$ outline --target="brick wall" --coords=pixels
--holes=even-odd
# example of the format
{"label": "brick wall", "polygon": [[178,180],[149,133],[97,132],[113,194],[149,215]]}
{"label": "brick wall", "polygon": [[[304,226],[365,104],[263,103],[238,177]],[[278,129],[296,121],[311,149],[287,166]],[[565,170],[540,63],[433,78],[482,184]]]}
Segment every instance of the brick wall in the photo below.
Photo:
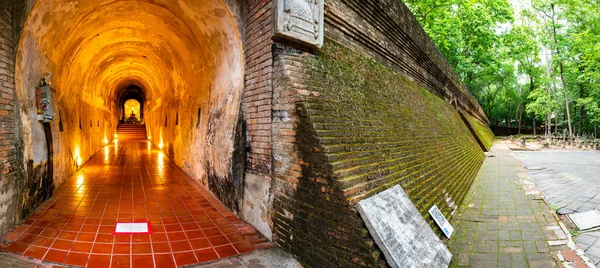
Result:
{"label": "brick wall", "polygon": [[295,255],[308,267],[324,267],[385,266],[385,262],[354,207],[356,203],[394,185],[401,185],[425,219],[441,235],[426,211],[433,205],[437,205],[448,219],[454,213],[475,177],[484,156],[476,140],[451,104],[385,67],[328,39],[324,48],[317,55],[280,44],[275,44],[273,77],[275,106],[274,110],[273,133],[274,176],[280,184],[273,205],[274,241]]}
{"label": "brick wall", "polygon": [[[479,121],[476,126],[486,128],[487,119],[480,106],[464,86],[406,7],[397,0],[325,0],[325,33],[328,45],[322,50],[314,51],[280,40],[272,41],[272,1],[249,0],[245,25],[246,77],[243,107],[248,128],[249,153],[247,172],[273,178],[258,183],[269,183],[268,200],[246,200],[249,204],[267,207],[273,240],[296,256],[308,267],[386,266],[385,261],[354,208],[355,203],[399,183],[429,223],[437,230],[426,211],[435,203],[448,218],[452,215],[468,189],[483,159],[483,154],[476,138],[477,130],[470,131],[467,118],[462,121],[459,110],[470,120]],[[376,90],[364,96],[369,89]]]}
{"label": "brick wall", "polygon": [[269,175],[271,171],[271,138],[272,78],[272,56],[271,47],[273,43],[272,38],[272,2],[268,0],[248,0],[246,8],[245,35],[245,87],[243,97],[243,106],[247,125],[248,141],[250,149],[247,168],[249,172],[258,174]]}
{"label": "brick wall", "polygon": [[374,59],[435,94],[450,102],[456,100],[460,109],[470,114],[478,120],[489,126],[489,122],[482,108],[464,85],[406,6],[401,1],[395,0],[327,0],[325,4],[325,30],[326,36]]}
{"label": "brick wall", "polygon": [[17,183],[19,176],[20,165],[17,153],[21,151],[18,147],[17,128],[18,130],[17,122],[16,95],[14,83],[14,45],[11,13],[5,9],[0,12],[0,122],[0,229],[0,233],[4,233],[15,224],[18,219],[17,206],[16,202],[17,196]]}

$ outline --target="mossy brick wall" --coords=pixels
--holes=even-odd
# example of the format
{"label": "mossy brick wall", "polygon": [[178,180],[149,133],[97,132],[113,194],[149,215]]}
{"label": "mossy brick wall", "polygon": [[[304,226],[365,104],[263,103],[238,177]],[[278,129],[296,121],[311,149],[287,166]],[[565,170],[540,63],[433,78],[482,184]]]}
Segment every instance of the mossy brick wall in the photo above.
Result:
{"label": "mossy brick wall", "polygon": [[478,120],[469,114],[461,113],[473,135],[478,139],[481,145],[485,151],[489,151],[493,145],[495,137],[494,133],[491,130],[489,126],[482,123]]}
{"label": "mossy brick wall", "polygon": [[17,159],[22,159],[20,144],[18,141],[18,127],[17,123],[18,111],[16,104],[16,95],[14,81],[14,62],[15,58],[14,53],[13,24],[11,13],[7,10],[0,9],[0,233],[4,233],[14,225],[19,219],[19,214],[17,211],[19,179],[23,168],[22,162]]}
{"label": "mossy brick wall", "polygon": [[476,99],[472,96],[420,25],[414,16],[401,0],[325,0],[325,35],[330,38],[360,53],[370,57],[433,93],[450,102],[455,102],[460,109],[488,125],[489,121]]}
{"label": "mossy brick wall", "polygon": [[[279,168],[275,173],[287,179],[288,191],[276,196],[274,206],[275,241],[296,255],[307,266],[320,267],[384,266],[385,262],[354,207],[357,202],[395,185],[401,185],[420,212],[440,236],[441,234],[426,211],[436,204],[449,219],[466,194],[484,158],[482,150],[454,106],[382,65],[328,39],[324,48],[315,55],[281,45],[275,51],[275,67],[274,88],[275,96],[284,101],[273,110],[276,115],[285,114],[288,119],[281,121],[283,125],[294,125],[294,129],[279,132],[293,136],[289,143],[295,145],[297,153],[275,163]],[[275,151],[284,151],[286,146],[274,146]]]}

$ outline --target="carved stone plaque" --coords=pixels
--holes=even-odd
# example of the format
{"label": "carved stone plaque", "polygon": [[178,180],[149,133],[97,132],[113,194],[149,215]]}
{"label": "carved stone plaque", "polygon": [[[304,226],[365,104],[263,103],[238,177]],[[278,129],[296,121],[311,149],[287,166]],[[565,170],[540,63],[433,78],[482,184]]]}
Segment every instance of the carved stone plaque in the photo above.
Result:
{"label": "carved stone plaque", "polygon": [[322,47],[324,34],[324,0],[275,0],[275,37],[282,37],[306,45],[317,47]]}
{"label": "carved stone plaque", "polygon": [[365,200],[359,202],[356,207],[373,238],[384,254],[388,263],[392,267],[449,267],[452,255],[426,222],[405,193],[398,185]]}

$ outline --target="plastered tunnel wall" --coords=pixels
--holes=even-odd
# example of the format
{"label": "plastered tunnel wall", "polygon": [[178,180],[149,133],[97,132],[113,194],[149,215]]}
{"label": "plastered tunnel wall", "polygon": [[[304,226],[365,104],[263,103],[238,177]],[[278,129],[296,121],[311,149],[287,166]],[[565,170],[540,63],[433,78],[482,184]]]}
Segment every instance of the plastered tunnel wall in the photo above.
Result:
{"label": "plastered tunnel wall", "polygon": [[[351,267],[384,265],[384,261],[354,208],[355,203],[397,184],[402,186],[427,219],[426,209],[435,203],[449,218],[468,189],[493,138],[489,131],[487,118],[479,105],[460,81],[404,4],[395,0],[324,0],[324,47],[319,49],[274,36],[275,1],[265,0],[185,0],[173,1],[151,0],[28,0],[0,14],[0,77],[2,101],[0,109],[2,168],[0,207],[5,212],[0,218],[0,230],[8,230],[43,201],[48,154],[43,126],[35,119],[35,89],[46,72],[51,72],[56,119],[51,125],[54,156],[52,186],[57,187],[82,164],[112,139],[122,113],[121,97],[138,89],[150,141],[187,173],[214,192],[223,202],[268,237],[295,255],[307,266]],[[302,0],[277,0],[283,3],[302,4]]]}

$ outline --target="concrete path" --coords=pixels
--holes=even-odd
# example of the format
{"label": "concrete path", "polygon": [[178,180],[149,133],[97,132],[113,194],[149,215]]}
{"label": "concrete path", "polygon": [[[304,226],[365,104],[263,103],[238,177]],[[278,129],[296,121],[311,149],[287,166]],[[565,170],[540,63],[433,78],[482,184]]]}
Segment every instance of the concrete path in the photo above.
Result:
{"label": "concrete path", "polygon": [[[600,151],[551,151],[549,152],[519,152],[514,154],[517,159],[523,163],[531,177],[540,188],[547,199],[557,211],[558,214],[570,214],[594,210],[600,210]],[[595,265],[600,266],[600,231],[591,230],[579,235],[575,240],[579,247],[584,250]]]}
{"label": "concrete path", "polygon": [[247,255],[218,261],[214,263],[188,266],[186,268],[260,268],[270,267],[279,268],[302,268],[301,264],[290,254],[278,247],[272,247],[267,249],[256,251]]}
{"label": "concrete path", "polygon": [[581,262],[572,256],[576,253],[567,249],[568,235],[560,225],[552,210],[539,195],[539,191],[527,177],[525,171],[505,144],[495,144],[491,153],[496,157],[487,157],[468,196],[461,206],[453,221],[456,231],[449,244],[449,248],[453,254],[452,267],[557,267],[568,263],[557,263],[553,252],[564,251],[566,261]]}
{"label": "concrete path", "polygon": [[600,151],[550,151],[548,152],[515,152],[514,155],[526,168],[530,176],[545,195],[546,199],[558,209],[558,214],[569,214],[575,212],[581,212],[590,210],[595,208],[600,210],[600,183],[597,182],[600,177]]}
{"label": "concrete path", "polygon": [[36,263],[28,260],[27,257],[19,256],[15,254],[3,252],[0,252],[0,267],[21,268],[41,268],[52,267],[52,265],[48,264],[43,264],[40,262]]}

